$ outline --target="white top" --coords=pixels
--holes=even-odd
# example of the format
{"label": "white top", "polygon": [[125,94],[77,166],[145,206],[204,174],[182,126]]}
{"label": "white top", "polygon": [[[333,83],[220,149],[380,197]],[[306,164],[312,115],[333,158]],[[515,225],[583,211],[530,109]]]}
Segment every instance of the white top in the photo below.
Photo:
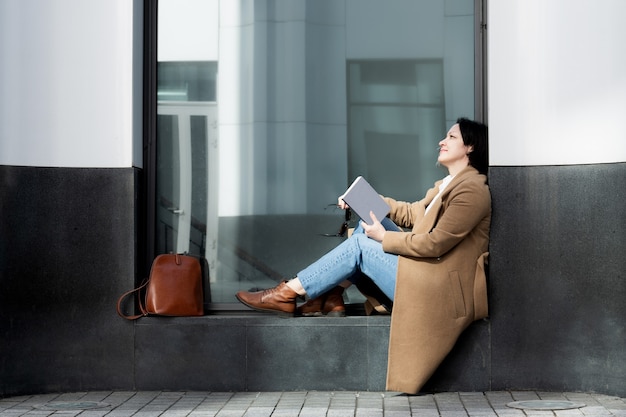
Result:
{"label": "white top", "polygon": [[425,211],[425,215],[429,211],[433,204],[438,198],[442,193],[450,182],[451,182],[454,177],[450,175],[448,175],[443,179],[441,184],[439,186],[439,191],[438,193],[429,204]]}

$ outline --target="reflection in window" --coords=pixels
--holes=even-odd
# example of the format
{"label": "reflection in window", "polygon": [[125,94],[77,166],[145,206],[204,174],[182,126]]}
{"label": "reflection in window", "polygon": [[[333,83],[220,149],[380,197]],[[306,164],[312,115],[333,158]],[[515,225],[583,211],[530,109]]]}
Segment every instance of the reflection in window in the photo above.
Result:
{"label": "reflection in window", "polygon": [[421,197],[419,193],[429,188],[444,172],[435,168],[437,143],[446,127],[442,60],[381,60],[377,61],[353,61],[348,64],[349,149],[348,165],[350,178],[360,175],[370,179],[370,183],[382,194],[406,201],[413,201]]}
{"label": "reflection in window", "polygon": [[216,102],[216,90],[217,62],[160,62],[157,67],[158,81],[158,86],[157,93],[159,101],[181,101],[212,102]]}
{"label": "reflection in window", "polygon": [[[327,208],[357,175],[363,175],[382,193],[402,200],[416,200],[444,173],[436,165],[436,147],[450,123],[458,117],[474,115],[474,1],[356,1],[350,0],[282,2],[253,2],[241,0],[159,0],[159,38],[158,89],[157,246],[159,252],[184,250],[205,255],[211,264],[211,301],[216,308],[240,308],[233,295],[238,289],[265,288],[293,275],[340,242],[342,238],[322,236],[336,233],[343,221],[343,212]],[[349,303],[363,300],[354,292],[348,292]]]}

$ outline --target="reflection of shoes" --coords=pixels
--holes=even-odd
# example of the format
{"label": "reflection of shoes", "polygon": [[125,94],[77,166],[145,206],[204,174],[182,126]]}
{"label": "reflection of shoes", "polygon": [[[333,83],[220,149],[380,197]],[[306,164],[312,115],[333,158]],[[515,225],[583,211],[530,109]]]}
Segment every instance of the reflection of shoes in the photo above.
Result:
{"label": "reflection of shoes", "polygon": [[307,301],[307,302],[300,306],[296,310],[296,315],[307,317],[316,317],[323,316],[322,307],[326,298],[326,294],[323,294],[315,298]]}
{"label": "reflection of shoes", "polygon": [[390,314],[391,312],[387,307],[374,298],[370,296],[366,296],[366,300],[364,303],[364,307],[366,315],[371,315],[375,312],[379,314],[386,315]]}
{"label": "reflection of shoes", "polygon": [[338,286],[325,293],[315,298],[308,301],[297,309],[297,314],[307,317],[317,317],[325,315],[332,317],[345,317],[345,306],[343,298],[344,287]]}
{"label": "reflection of shoes", "polygon": [[366,315],[370,315],[374,313],[382,314],[386,315],[391,313],[393,303],[369,277],[364,276],[364,277],[358,280],[355,284],[359,290],[366,298],[364,305]]}
{"label": "reflection of shoes", "polygon": [[324,303],[322,311],[325,315],[332,317],[345,317],[346,313],[346,310],[343,297],[344,287],[338,286],[331,290],[327,293],[327,297]]}
{"label": "reflection of shoes", "polygon": [[238,291],[236,295],[237,299],[244,304],[253,309],[261,311],[268,311],[275,312],[281,315],[293,316],[296,306],[296,299],[299,295],[293,290],[287,286],[286,281],[273,288],[255,292]]}

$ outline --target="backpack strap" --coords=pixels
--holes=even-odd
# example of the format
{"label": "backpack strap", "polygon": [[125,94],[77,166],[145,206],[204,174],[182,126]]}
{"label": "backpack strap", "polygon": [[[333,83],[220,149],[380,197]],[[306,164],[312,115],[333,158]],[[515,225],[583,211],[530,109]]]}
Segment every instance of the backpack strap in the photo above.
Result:
{"label": "backpack strap", "polygon": [[138,297],[138,303],[141,314],[137,315],[127,315],[122,312],[121,306],[124,299],[128,296],[134,293],[139,293],[142,289],[146,287],[149,282],[149,279],[146,279],[144,283],[139,287],[135,289],[129,291],[120,296],[117,303],[117,314],[121,317],[128,320],[135,320],[141,317],[147,316],[148,313],[142,301],[141,297]]}

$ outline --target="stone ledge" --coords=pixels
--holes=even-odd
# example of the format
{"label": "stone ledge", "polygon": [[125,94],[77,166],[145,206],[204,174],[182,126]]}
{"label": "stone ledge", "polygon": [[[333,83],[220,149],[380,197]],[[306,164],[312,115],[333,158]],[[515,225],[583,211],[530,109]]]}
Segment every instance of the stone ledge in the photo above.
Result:
{"label": "stone ledge", "polygon": [[307,317],[282,318],[268,314],[243,313],[194,317],[147,317],[139,319],[135,325],[135,384],[137,389],[152,390],[272,391],[314,389],[379,391],[384,389],[386,373],[390,316]]}
{"label": "stone ledge", "polygon": [[[307,317],[283,318],[265,313],[243,312],[236,313],[207,315],[200,317],[144,317],[135,322],[134,343],[134,382],[137,390],[155,390],[266,391],[328,390],[385,391],[390,316]],[[490,357],[489,322],[484,320],[475,323],[462,335],[454,349],[425,387],[425,391],[445,391],[461,389],[484,390],[489,389]]]}
{"label": "stone ledge", "polygon": [[389,327],[391,316],[380,315],[364,316],[328,317],[290,317],[286,318],[268,314],[251,312],[251,313],[210,314],[197,317],[172,317],[154,316],[142,317],[134,323],[138,326],[171,325],[184,326],[204,325],[211,326],[295,326],[301,327],[332,326],[376,326]]}

